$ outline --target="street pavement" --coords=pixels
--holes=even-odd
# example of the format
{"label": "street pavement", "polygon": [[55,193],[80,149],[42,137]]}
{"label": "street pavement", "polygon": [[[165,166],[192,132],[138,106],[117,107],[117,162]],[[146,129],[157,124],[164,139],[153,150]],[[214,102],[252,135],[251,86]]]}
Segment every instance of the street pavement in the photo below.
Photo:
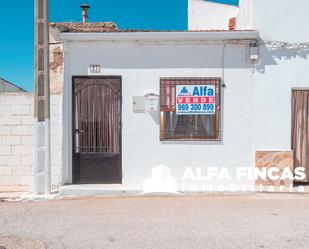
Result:
{"label": "street pavement", "polygon": [[309,194],[237,194],[225,195],[217,195],[146,197],[87,197],[61,200],[28,202],[0,202],[0,248],[13,249],[108,249],[120,248],[125,249],[154,249],[158,248],[167,249],[231,249],[235,248],[258,249],[288,249],[309,248]]}

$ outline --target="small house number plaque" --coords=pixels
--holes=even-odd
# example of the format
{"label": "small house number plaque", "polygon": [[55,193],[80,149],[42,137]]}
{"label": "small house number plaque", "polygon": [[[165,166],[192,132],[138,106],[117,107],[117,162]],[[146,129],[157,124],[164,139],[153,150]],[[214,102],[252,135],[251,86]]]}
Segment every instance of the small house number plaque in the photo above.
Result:
{"label": "small house number plaque", "polygon": [[101,72],[101,65],[97,64],[93,64],[89,66],[89,71],[88,69],[89,73],[90,74],[100,74]]}

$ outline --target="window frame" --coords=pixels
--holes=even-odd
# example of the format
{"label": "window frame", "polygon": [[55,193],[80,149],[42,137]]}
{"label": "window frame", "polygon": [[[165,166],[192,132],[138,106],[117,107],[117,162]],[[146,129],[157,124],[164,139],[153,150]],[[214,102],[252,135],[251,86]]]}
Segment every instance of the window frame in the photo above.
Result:
{"label": "window frame", "polygon": [[[222,141],[222,105],[221,94],[222,88],[222,79],[219,77],[161,77],[160,80],[160,111],[159,109],[160,115],[160,141],[164,142],[165,141],[214,141],[214,142],[218,141]],[[215,85],[216,93],[216,103],[215,126],[215,136],[207,138],[194,138],[190,137],[184,138],[165,138],[164,121],[164,113],[172,111],[172,112],[176,112],[176,104],[174,107],[171,103],[173,102],[172,98],[176,98],[176,85]],[[173,87],[175,86],[175,92],[169,94],[169,100],[162,101],[162,97],[167,96],[166,91],[166,85]],[[197,115],[191,115],[194,116],[199,116]]]}

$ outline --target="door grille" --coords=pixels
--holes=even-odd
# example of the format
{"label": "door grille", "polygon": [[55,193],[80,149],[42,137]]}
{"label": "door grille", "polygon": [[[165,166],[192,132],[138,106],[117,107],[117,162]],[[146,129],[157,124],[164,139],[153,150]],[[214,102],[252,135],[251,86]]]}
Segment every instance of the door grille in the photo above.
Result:
{"label": "door grille", "polygon": [[119,79],[111,79],[91,78],[87,79],[83,78],[75,78],[74,82],[75,110],[75,153],[119,153],[120,149],[119,137],[120,121],[119,104],[120,106],[120,94],[119,96],[120,88]]}

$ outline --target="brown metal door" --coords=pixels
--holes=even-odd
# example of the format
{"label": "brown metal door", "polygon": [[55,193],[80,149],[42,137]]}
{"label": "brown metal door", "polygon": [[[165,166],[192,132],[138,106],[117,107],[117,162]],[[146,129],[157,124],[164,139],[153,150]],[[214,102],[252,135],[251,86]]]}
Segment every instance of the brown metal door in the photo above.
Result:
{"label": "brown metal door", "polygon": [[121,183],[122,179],[121,160],[121,77],[73,77],[73,183],[92,184],[98,183],[109,184]]}

